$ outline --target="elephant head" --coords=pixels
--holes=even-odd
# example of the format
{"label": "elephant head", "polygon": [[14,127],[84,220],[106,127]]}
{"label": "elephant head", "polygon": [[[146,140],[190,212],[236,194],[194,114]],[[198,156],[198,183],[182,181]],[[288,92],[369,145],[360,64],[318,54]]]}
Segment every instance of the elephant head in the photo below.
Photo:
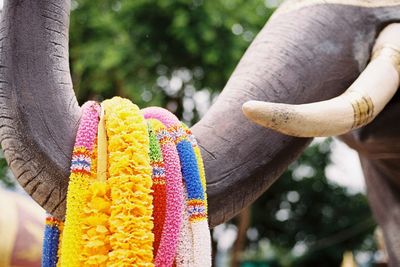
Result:
{"label": "elephant head", "polygon": [[[243,56],[218,99],[201,121],[192,128],[202,150],[206,169],[210,224],[214,226],[231,218],[261,195],[302,152],[312,139],[288,136],[261,127],[247,120],[242,111],[242,104],[249,100],[302,104],[334,98],[344,92],[366,66],[377,35],[387,24],[400,20],[400,0],[290,0],[281,6],[257,36]],[[0,141],[7,161],[19,182],[34,199],[49,212],[60,218],[64,216],[66,191],[68,182],[69,164],[75,135],[81,112],[75,96],[69,72],[68,51],[68,31],[70,7],[70,0],[6,0],[1,25],[0,76]],[[392,263],[396,266],[400,264],[400,235],[398,229],[400,218],[400,199],[394,195],[400,188],[400,180],[395,181],[393,174],[399,173],[396,161],[398,146],[388,144],[399,130],[383,127],[398,117],[399,108],[394,101],[372,124],[343,136],[344,140],[359,151],[367,174],[371,203],[379,222],[385,231]],[[393,212],[386,209],[386,214],[380,211],[386,205],[397,205]]]}

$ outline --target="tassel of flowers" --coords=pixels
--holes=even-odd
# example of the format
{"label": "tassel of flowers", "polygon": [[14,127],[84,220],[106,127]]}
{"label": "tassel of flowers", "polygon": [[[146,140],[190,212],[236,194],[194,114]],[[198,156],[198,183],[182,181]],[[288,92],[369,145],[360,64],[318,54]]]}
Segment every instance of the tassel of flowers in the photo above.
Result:
{"label": "tassel of flowers", "polygon": [[153,242],[152,197],[151,193],[152,183],[151,169],[149,153],[149,141],[147,125],[138,107],[126,99],[117,97],[103,102],[105,110],[105,119],[107,127],[108,144],[109,176],[108,181],[111,191],[111,202],[109,222],[111,234],[110,238],[111,252],[109,253],[108,266],[153,266]]}
{"label": "tassel of flowers", "polygon": [[154,120],[147,120],[148,126],[150,144],[149,151],[150,158],[152,169],[153,189],[153,209],[154,227],[153,231],[154,235],[153,252],[155,258],[161,241],[162,231],[164,225],[166,210],[166,182],[165,171],[162,153],[160,145],[157,138],[157,133],[153,128],[159,128],[158,121]]}
{"label": "tassel of flowers", "polygon": [[92,157],[96,141],[100,107],[96,102],[91,101],[86,103],[82,107],[82,116],[78,130],[75,144],[72,156],[71,167],[71,172],[67,195],[67,203],[66,216],[62,238],[61,255],[60,262],[61,266],[75,267],[81,266],[79,256],[82,250],[82,226],[83,220],[81,213],[85,203],[85,196],[89,186],[89,182],[92,178],[92,172],[91,163],[96,160]]}

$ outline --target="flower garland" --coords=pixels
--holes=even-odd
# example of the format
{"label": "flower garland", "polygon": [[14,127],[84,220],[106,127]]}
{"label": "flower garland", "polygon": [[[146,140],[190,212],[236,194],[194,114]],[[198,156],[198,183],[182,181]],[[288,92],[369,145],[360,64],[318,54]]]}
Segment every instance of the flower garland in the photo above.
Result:
{"label": "flower garland", "polygon": [[[188,198],[187,181],[185,180],[184,190],[185,194],[185,200],[183,204],[184,208],[183,219],[182,224],[180,230],[180,235],[178,240],[178,245],[175,257],[175,262],[178,267],[184,266],[188,266],[193,265],[194,261],[194,251],[188,213]],[[175,147],[177,140],[175,131],[171,131],[171,127],[172,128],[179,124],[179,120],[172,114],[168,111],[164,109],[156,107],[152,107],[144,109],[145,114],[151,114],[151,117],[158,120],[163,123],[166,128],[167,128],[167,132],[172,139]],[[183,163],[178,152],[179,161],[183,164]],[[184,179],[188,177],[183,176]]]}
{"label": "flower garland", "polygon": [[61,255],[62,240],[63,232],[63,225],[58,229],[60,229],[60,233],[58,247],[58,253],[57,251],[58,261],[56,267],[62,267],[61,264],[61,259],[60,261]]}
{"label": "flower garland", "polygon": [[91,101],[86,103],[82,106],[82,116],[76,137],[74,149],[72,153],[70,181],[68,185],[67,200],[67,207],[66,216],[62,238],[61,254],[60,263],[65,266],[80,266],[78,255],[82,247],[82,233],[81,229],[82,221],[80,214],[85,202],[84,197],[84,192],[86,192],[89,186],[88,180],[91,175],[91,165],[94,146],[97,134],[97,126],[99,119],[100,106],[95,102]]}
{"label": "flower garland", "polygon": [[[171,113],[165,109],[154,107],[144,109],[145,114],[152,114],[150,116],[162,122],[167,128],[176,145],[181,164],[182,175],[185,182],[187,194],[186,207],[190,223],[192,238],[188,239],[187,228],[187,224],[183,224],[181,239],[181,244],[178,248],[176,262],[178,266],[197,266],[202,267],[207,266],[211,266],[211,240],[210,233],[208,228],[205,193],[205,187],[202,182],[197,159],[192,144],[187,136],[186,131],[181,125],[178,119]],[[193,239],[193,248],[189,242]]]}
{"label": "flower garland", "polygon": [[82,250],[80,260],[81,266],[106,266],[108,261],[108,254],[111,249],[109,236],[110,234],[108,219],[110,215],[111,200],[110,187],[106,181],[107,177],[107,142],[104,109],[102,110],[98,127],[97,150],[97,163],[95,160],[92,165],[92,176],[93,178],[90,184],[87,192],[85,196],[85,203],[82,216],[84,218],[82,224]]}
{"label": "flower garland", "polygon": [[165,171],[162,153],[160,145],[157,138],[157,133],[153,128],[160,128],[160,125],[157,125],[158,121],[154,120],[147,120],[150,144],[149,151],[150,159],[153,172],[152,171],[153,187],[152,186],[153,194],[153,209],[154,227],[153,231],[154,235],[154,241],[153,245],[154,255],[156,256],[160,244],[163,226],[164,225],[166,210],[166,182]]}
{"label": "flower garland", "polygon": [[204,168],[199,147],[189,128],[180,122],[172,113],[160,108],[147,108],[141,111],[128,100],[117,97],[102,102],[102,110],[99,104],[92,101],[85,103],[82,107],[83,114],[79,125],[71,163],[71,172],[67,198],[67,211],[65,224],[49,216],[46,221],[45,240],[43,248],[42,267],[66,266],[145,266],[173,266],[175,261],[175,266],[198,267],[211,266],[211,241],[207,218],[207,204],[205,176]]}
{"label": "flower garland", "polygon": [[[172,266],[176,253],[182,221],[183,203],[183,194],[182,175],[180,171],[180,166],[179,157],[175,146],[173,140],[163,125],[164,124],[153,122],[152,125],[161,146],[161,149],[164,161],[166,181],[167,210],[160,243],[155,260],[155,266]],[[148,109],[142,109],[145,119],[152,119],[154,114]]]}
{"label": "flower garland", "polygon": [[207,219],[208,211],[208,206],[206,188],[206,179],[204,165],[203,160],[201,154],[201,152],[196,139],[190,129],[186,124],[182,123],[182,126],[186,133],[186,135],[192,146],[196,156],[199,173],[203,189],[204,195],[205,213],[203,217]]}
{"label": "flower garland", "polygon": [[62,222],[48,214],[46,218],[45,230],[44,234],[43,247],[42,261],[41,266],[44,267],[56,267],[58,259],[58,249],[60,234],[62,230]]}
{"label": "flower garland", "polygon": [[183,221],[182,223],[178,246],[175,259],[175,263],[174,267],[187,267],[194,266],[194,255],[193,238],[191,230],[190,222],[187,203],[188,196],[186,190],[186,186],[184,186],[185,194],[185,199],[183,217]]}
{"label": "flower garland", "polygon": [[[190,148],[191,146],[185,138],[185,132],[178,126],[180,123],[176,117],[168,112],[165,113],[174,120],[174,124],[170,126],[169,131],[173,137],[177,148],[181,163],[181,169],[185,184],[186,197],[185,200],[185,209],[184,218],[185,222],[183,226],[176,258],[176,263],[177,267],[187,267],[196,266],[196,259],[193,236],[191,226],[191,222],[190,205],[191,199],[196,188],[200,188],[199,185],[200,178],[198,176],[197,164],[190,152]],[[203,190],[199,190],[201,195]]]}
{"label": "flower garland", "polygon": [[206,182],[204,166],[203,160],[201,154],[200,149],[196,140],[190,129],[182,122],[182,128],[185,130],[187,139],[189,140],[192,145],[195,155],[196,159],[201,182],[203,190],[204,200],[197,205],[194,205],[194,213],[192,213],[192,229],[194,238],[193,239],[194,244],[195,266],[211,266],[211,259],[212,255],[211,246],[211,238],[207,220],[208,216],[208,207],[206,189]]}
{"label": "flower garland", "polygon": [[100,106],[96,103],[92,101],[85,103],[82,107],[82,118],[78,130],[75,144],[72,156],[71,167],[71,172],[67,195],[67,203],[66,216],[62,238],[60,265],[64,266],[73,267],[80,266],[80,261],[78,256],[82,248],[82,230],[81,232],[82,218],[80,214],[85,202],[84,193],[88,190],[89,184],[89,180],[91,176],[91,165],[94,147],[97,134],[97,129],[99,117]]}
{"label": "flower garland", "polygon": [[211,266],[211,241],[206,214],[205,191],[201,183],[200,174],[195,153],[191,143],[189,141],[185,131],[182,126],[175,126],[170,129],[175,132],[175,141],[180,157],[182,167],[182,171],[186,184],[188,194],[187,203],[187,213],[189,217],[193,246],[193,263],[188,265],[181,265],[184,266],[194,266],[198,267],[203,266]]}
{"label": "flower garland", "polygon": [[102,102],[105,109],[105,117],[107,128],[108,143],[109,177],[108,182],[111,189],[111,204],[109,221],[111,233],[110,240],[111,249],[107,266],[153,266],[153,239],[152,202],[151,189],[152,185],[150,160],[149,155],[149,141],[147,125],[137,106],[128,100],[116,97]]}

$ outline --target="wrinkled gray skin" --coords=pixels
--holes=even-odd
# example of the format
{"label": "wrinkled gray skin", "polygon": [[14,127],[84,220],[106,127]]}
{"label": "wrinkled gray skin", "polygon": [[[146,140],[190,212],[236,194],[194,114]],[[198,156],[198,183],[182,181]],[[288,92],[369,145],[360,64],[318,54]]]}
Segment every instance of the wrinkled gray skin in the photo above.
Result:
{"label": "wrinkled gray skin", "polygon": [[[342,93],[355,79],[367,63],[374,40],[378,33],[387,23],[400,20],[400,3],[396,7],[368,8],[330,4],[315,5],[278,14],[269,21],[247,50],[217,101],[203,119],[192,128],[201,146],[206,168],[210,224],[214,226],[231,218],[261,195],[301,153],[311,140],[286,136],[260,127],[246,120],[241,111],[241,104],[250,99],[289,103],[305,103],[332,98]],[[1,145],[8,163],[19,182],[32,197],[49,212],[63,219],[71,153],[81,111],[75,97],[69,71],[68,54],[68,32],[70,0],[6,0],[1,24],[0,77],[0,129]],[[397,130],[390,128],[399,116],[400,110],[395,101],[371,125],[346,135],[342,138],[360,153],[367,180],[369,198],[376,218],[384,231],[390,257],[391,266],[400,266],[400,174],[399,165],[400,145],[395,143]]]}

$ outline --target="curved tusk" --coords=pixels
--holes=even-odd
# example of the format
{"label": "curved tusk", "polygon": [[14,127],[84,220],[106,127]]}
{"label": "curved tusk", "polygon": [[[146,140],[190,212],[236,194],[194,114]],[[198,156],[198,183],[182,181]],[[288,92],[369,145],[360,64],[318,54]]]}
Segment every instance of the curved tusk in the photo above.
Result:
{"label": "curved tusk", "polygon": [[257,101],[247,101],[242,107],[245,116],[260,125],[267,127],[288,135],[302,137],[333,136],[343,134],[353,129],[361,127],[369,123],[379,114],[394,95],[399,87],[400,79],[400,23],[395,24],[391,24],[382,31],[375,44],[371,61],[366,68],[352,85],[341,95],[335,98],[329,100],[307,104],[295,105]]}

